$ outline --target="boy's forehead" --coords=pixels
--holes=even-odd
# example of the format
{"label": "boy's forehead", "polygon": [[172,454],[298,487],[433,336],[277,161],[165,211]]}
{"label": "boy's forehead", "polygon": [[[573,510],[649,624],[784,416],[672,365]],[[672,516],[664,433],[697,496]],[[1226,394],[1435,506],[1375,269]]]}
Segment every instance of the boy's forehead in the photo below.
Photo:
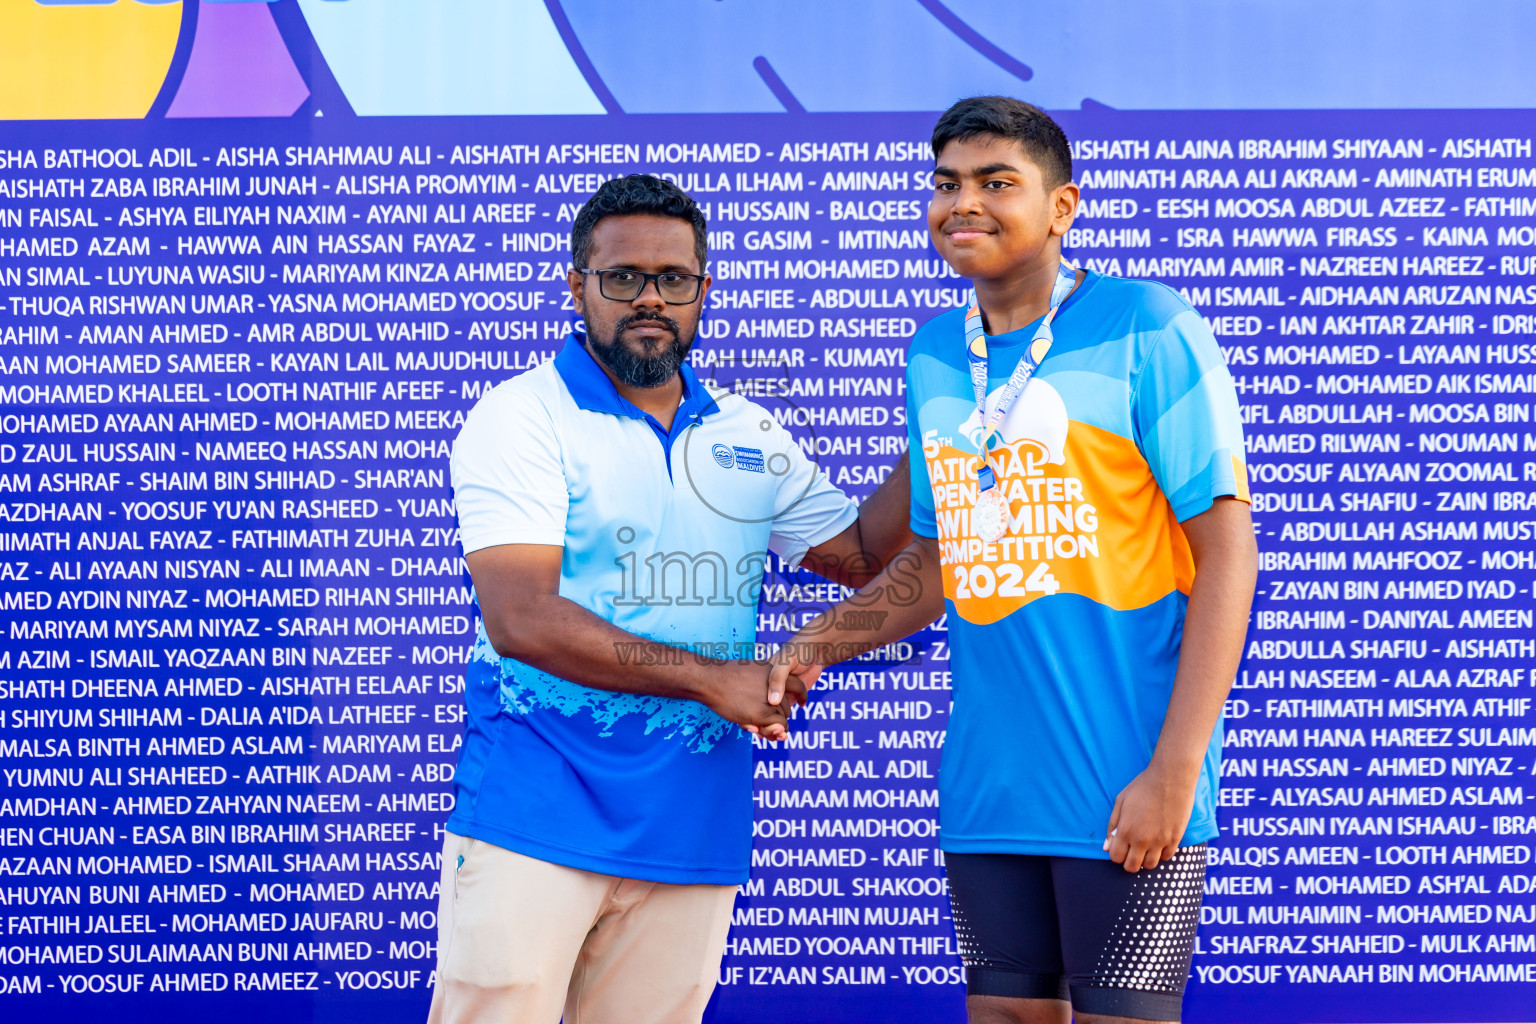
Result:
{"label": "boy's forehead", "polygon": [[966,138],[952,140],[939,152],[935,166],[962,174],[973,172],[978,168],[1005,164],[1026,173],[1031,169],[1038,169],[1036,161],[1030,156],[1019,141],[994,135],[979,135]]}

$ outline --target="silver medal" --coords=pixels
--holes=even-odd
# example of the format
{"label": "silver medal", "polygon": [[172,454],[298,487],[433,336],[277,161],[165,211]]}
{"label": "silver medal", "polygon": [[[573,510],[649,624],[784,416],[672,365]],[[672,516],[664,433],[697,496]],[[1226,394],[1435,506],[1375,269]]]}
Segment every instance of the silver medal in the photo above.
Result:
{"label": "silver medal", "polygon": [[971,517],[973,530],[976,536],[988,544],[995,543],[1003,537],[1005,530],[1004,513],[998,489],[994,488],[979,494],[973,508]]}

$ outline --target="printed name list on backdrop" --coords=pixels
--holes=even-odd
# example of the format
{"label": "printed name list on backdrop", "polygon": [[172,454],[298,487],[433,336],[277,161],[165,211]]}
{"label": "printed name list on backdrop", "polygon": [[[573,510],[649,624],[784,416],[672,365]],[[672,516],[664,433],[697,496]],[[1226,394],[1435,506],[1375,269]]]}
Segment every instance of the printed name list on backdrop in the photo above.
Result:
{"label": "printed name list on backdrop", "polygon": [[[694,194],[708,215],[714,290],[692,362],[700,375],[764,403],[845,490],[867,496],[905,447],[905,345],[917,326],[966,295],[926,239],[930,115],[796,115],[595,120],[523,118],[281,122],[10,124],[0,154],[0,568],[6,639],[0,654],[0,992],[63,1020],[200,1011],[413,1021],[423,1013],[434,960],[438,856],[462,725],[463,667],[474,624],[445,462],[465,413],[489,386],[552,357],[568,330],[569,229],[576,209],[604,179],[632,171],[660,172]],[[1222,811],[1188,1001],[1189,1019],[1262,1021],[1439,1019],[1516,1019],[1536,994],[1536,716],[1532,712],[1536,592],[1536,163],[1528,114],[1064,114],[1084,195],[1068,254],[1101,273],[1167,281],[1207,316],[1238,382],[1263,562],[1246,656],[1226,712]],[[758,750],[753,875],[739,899],[714,1020],[775,1020],[787,1004],[830,1019],[959,1018],[963,978],[949,918],[934,787],[954,684],[943,625],[829,673],[787,744]],[[761,640],[778,641],[843,590],[774,563],[761,594]]]}

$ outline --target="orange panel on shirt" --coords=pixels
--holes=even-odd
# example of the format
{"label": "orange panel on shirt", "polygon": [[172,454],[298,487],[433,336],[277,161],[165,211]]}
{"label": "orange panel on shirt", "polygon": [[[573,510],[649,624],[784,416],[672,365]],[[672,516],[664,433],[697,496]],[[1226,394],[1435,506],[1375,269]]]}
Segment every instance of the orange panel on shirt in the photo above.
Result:
{"label": "orange panel on shirt", "polygon": [[1044,447],[1027,439],[1007,444],[994,452],[993,464],[1011,516],[1004,536],[997,544],[985,545],[970,528],[969,515],[976,493],[977,455],[949,446],[931,446],[936,453],[927,457],[939,529],[945,593],[962,619],[979,624],[996,622],[1034,600],[1057,592],[1077,594],[1120,611],[1148,606],[1175,590],[1188,594],[1194,566],[1184,534],[1141,453],[1130,439],[1084,423],[1071,420],[1062,464],[1049,464]]}

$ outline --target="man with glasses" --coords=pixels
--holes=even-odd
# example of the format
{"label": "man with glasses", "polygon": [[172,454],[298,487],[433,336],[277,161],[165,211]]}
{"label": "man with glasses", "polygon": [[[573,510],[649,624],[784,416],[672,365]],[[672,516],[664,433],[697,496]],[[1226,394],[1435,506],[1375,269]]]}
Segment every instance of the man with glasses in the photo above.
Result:
{"label": "man with glasses", "polygon": [[491,1021],[583,1024],[699,1021],[713,988],[738,885],[748,880],[752,814],[751,731],[775,740],[786,735],[785,710],[766,701],[767,664],[754,659],[757,603],[767,551],[854,587],[871,578],[909,542],[903,480],[857,507],[830,484],[768,410],[736,395],[707,390],[686,364],[709,288],[705,218],[688,194],[654,175],[632,175],[605,183],[579,213],[572,227],[571,298],[585,324],[551,361],[489,391],[471,412],[453,450],[452,473],[464,549],[481,616],[466,675],[467,724],[442,865],[438,969],[431,1021]]}

